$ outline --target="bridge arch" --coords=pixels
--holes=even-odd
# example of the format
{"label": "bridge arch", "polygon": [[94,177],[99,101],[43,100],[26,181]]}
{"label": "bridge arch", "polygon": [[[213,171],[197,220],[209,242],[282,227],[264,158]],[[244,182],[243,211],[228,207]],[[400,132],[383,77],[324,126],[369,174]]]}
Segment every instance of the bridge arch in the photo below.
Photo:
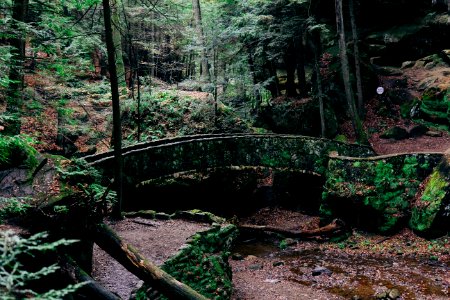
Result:
{"label": "bridge arch", "polygon": [[[270,134],[211,134],[207,135],[197,135],[166,139],[138,144],[123,149],[124,175],[124,207],[134,201],[133,199],[140,196],[136,195],[136,187],[142,186],[142,182],[154,181],[160,178],[166,178],[172,174],[190,174],[215,170],[229,170],[233,172],[241,167],[254,172],[260,172],[264,169],[276,169],[291,172],[299,178],[314,175],[319,176],[323,175],[326,169],[330,152],[334,151],[341,155],[362,157],[373,156],[374,152],[369,147],[335,141],[326,139],[294,135]],[[113,178],[113,151],[101,154],[89,156],[85,158],[90,164],[101,171],[108,178]]]}

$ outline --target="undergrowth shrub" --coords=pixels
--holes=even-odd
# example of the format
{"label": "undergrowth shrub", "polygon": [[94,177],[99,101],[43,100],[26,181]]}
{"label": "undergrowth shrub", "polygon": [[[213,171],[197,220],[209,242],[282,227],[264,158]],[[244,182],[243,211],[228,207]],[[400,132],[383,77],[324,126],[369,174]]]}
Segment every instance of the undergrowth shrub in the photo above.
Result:
{"label": "undergrowth shrub", "polygon": [[12,197],[10,198],[0,197],[0,225],[6,218],[22,216],[33,206],[30,204],[32,198],[24,197]]}
{"label": "undergrowth shrub", "polygon": [[19,166],[24,165],[29,168],[32,168],[36,166],[38,162],[36,156],[38,152],[34,149],[32,145],[35,142],[29,137],[24,135],[8,136],[4,136],[0,134],[0,170]]}

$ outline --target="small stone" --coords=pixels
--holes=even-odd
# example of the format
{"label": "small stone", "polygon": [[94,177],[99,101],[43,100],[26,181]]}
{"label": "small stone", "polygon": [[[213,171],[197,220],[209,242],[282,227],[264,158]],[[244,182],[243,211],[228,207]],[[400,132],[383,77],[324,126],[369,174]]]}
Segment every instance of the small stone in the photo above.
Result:
{"label": "small stone", "polygon": [[273,265],[274,267],[283,266],[285,263],[282,261],[277,261],[273,263]]}
{"label": "small stone", "polygon": [[377,294],[376,294],[375,298],[378,299],[383,299],[387,298],[388,294],[387,292],[381,292]]}
{"label": "small stone", "polygon": [[442,137],[443,133],[442,135],[442,132],[436,131],[430,131],[432,130],[428,131],[424,134],[431,137]]}
{"label": "small stone", "polygon": [[414,61],[406,61],[402,63],[401,68],[401,69],[405,69],[410,68],[414,66],[416,62]]}
{"label": "small stone", "polygon": [[275,284],[276,283],[280,282],[280,280],[278,279],[265,279],[264,282],[269,283]]}
{"label": "small stone", "polygon": [[293,245],[297,243],[297,241],[291,238],[287,238],[284,240],[287,245],[289,246]]}
{"label": "small stone", "polygon": [[396,299],[400,297],[400,293],[397,289],[393,288],[395,289],[390,290],[388,295],[390,299]]}
{"label": "small stone", "polygon": [[248,266],[248,269],[251,270],[256,271],[254,270],[259,270],[263,269],[263,266],[260,264],[255,264]]}
{"label": "small stone", "polygon": [[312,271],[312,275],[314,276],[318,276],[324,274],[328,275],[329,276],[333,273],[332,271],[324,267],[317,267]]}
{"label": "small stone", "polygon": [[257,257],[253,255],[249,255],[245,257],[245,260],[248,261],[256,260],[257,258]]}
{"label": "small stone", "polygon": [[362,300],[362,297],[358,295],[354,295],[351,299],[354,300]]}
{"label": "small stone", "polygon": [[245,258],[239,253],[235,253],[233,254],[232,254],[231,258],[234,260],[242,260]]}

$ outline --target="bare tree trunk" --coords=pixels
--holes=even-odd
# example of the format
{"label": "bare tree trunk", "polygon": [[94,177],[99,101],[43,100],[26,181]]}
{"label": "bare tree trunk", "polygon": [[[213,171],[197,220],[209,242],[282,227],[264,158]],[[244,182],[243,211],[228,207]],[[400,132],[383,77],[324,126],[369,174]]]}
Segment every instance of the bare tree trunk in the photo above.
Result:
{"label": "bare tree trunk", "polygon": [[117,73],[118,78],[118,82],[121,94],[126,94],[126,75],[124,63],[123,59],[122,42],[122,28],[121,23],[120,12],[122,7],[121,2],[123,0],[111,0],[111,13],[112,31],[115,50],[115,62]]}
{"label": "bare tree trunk", "polygon": [[200,1],[198,0],[192,0],[194,16],[196,29],[199,41],[199,44],[201,48],[201,78],[206,81],[210,81],[210,76],[209,72],[207,54],[205,42],[202,22],[202,18],[200,5]]}
{"label": "bare tree trunk", "polygon": [[248,63],[251,79],[252,77],[253,89],[253,95],[255,99],[254,111],[259,112],[261,107],[261,95],[260,91],[256,86],[258,82],[256,76],[256,72],[254,64],[253,54],[251,48],[247,46],[246,48],[247,52]]}
{"label": "bare tree trunk", "polygon": [[326,127],[324,111],[323,91],[322,86],[322,81],[320,72],[319,59],[321,55],[322,51],[320,35],[320,32],[314,31],[316,32],[312,32],[313,45],[314,49],[314,56],[315,58],[314,65],[316,76],[317,91],[318,95],[319,103],[319,108],[321,127],[321,136],[325,138],[326,132]]}
{"label": "bare tree trunk", "polygon": [[21,26],[18,24],[25,21],[25,17],[27,13],[29,0],[14,0],[13,4],[12,19],[13,19],[12,28],[16,34],[13,37],[9,39],[9,44],[12,48],[11,53],[11,58],[12,64],[9,73],[9,79],[10,81],[8,86],[6,99],[7,101],[6,112],[16,115],[16,116],[15,121],[10,123],[7,128],[7,133],[12,135],[20,133],[20,116],[17,114],[21,111],[22,101],[22,92],[24,84],[23,65],[25,57],[25,39],[24,32],[20,30]]}
{"label": "bare tree trunk", "polygon": [[285,66],[287,75],[286,82],[286,95],[289,97],[293,97],[297,96],[297,93],[295,83],[295,72],[296,60],[294,52],[294,47],[293,42],[290,42],[286,49],[284,57]]}
{"label": "bare tree trunk", "polygon": [[357,89],[358,107],[358,112],[360,117],[364,117],[364,107],[363,94],[361,74],[360,61],[359,48],[358,43],[359,43],[356,24],[355,17],[354,0],[349,0],[349,8],[351,25],[353,42],[354,51],[355,69],[356,85]]}
{"label": "bare tree trunk", "polygon": [[112,97],[113,119],[113,129],[114,161],[114,182],[117,195],[117,202],[113,211],[113,217],[117,218],[121,218],[122,204],[123,175],[122,152],[121,118],[119,96],[119,85],[118,81],[115,56],[116,54],[113,33],[111,18],[111,12],[109,0],[102,0],[105,28],[105,35],[108,58],[108,64],[110,76],[111,93]]}
{"label": "bare tree trunk", "polygon": [[339,37],[339,49],[341,64],[341,68],[348,109],[351,119],[355,135],[358,141],[367,144],[367,137],[365,136],[361,121],[357,113],[351,84],[350,79],[350,75],[345,36],[343,14],[342,4],[342,0],[335,0],[336,16],[337,30]]}
{"label": "bare tree trunk", "polygon": [[202,300],[207,300],[207,298],[203,296],[188,286],[178,281],[170,275],[140,255],[132,246],[127,244],[123,241],[105,224],[100,224],[95,227],[94,232],[95,237],[94,240],[96,244],[125,267],[129,271],[148,284],[171,299]]}
{"label": "bare tree trunk", "polygon": [[304,36],[300,35],[297,41],[297,77],[298,81],[299,91],[301,97],[305,97],[307,94],[306,80],[305,67],[304,48],[303,41],[303,37]]}

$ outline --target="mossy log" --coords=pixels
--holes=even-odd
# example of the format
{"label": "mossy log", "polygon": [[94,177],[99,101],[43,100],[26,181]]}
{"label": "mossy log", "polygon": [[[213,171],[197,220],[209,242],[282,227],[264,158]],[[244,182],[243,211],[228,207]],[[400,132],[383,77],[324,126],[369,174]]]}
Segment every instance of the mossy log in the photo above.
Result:
{"label": "mossy log", "polygon": [[104,287],[92,278],[89,274],[79,267],[77,263],[69,256],[65,256],[60,258],[61,269],[65,275],[67,275],[73,282],[78,283],[84,282],[86,284],[81,288],[80,292],[90,299],[109,300],[120,300],[121,298]]}
{"label": "mossy log", "polygon": [[325,226],[314,229],[308,230],[290,230],[272,226],[264,226],[244,224],[238,226],[239,229],[248,231],[257,232],[271,232],[281,234],[287,237],[298,238],[304,238],[302,239],[311,238],[328,237],[336,234],[342,231],[345,227],[345,223],[339,219],[335,219],[329,224]]}
{"label": "mossy log", "polygon": [[94,229],[94,240],[96,244],[125,267],[129,271],[145,282],[159,291],[169,298],[174,299],[199,300],[206,300],[207,298],[203,296],[188,286],[180,282],[143,257],[136,249],[126,243],[112,230],[105,224],[103,223],[98,225]]}

